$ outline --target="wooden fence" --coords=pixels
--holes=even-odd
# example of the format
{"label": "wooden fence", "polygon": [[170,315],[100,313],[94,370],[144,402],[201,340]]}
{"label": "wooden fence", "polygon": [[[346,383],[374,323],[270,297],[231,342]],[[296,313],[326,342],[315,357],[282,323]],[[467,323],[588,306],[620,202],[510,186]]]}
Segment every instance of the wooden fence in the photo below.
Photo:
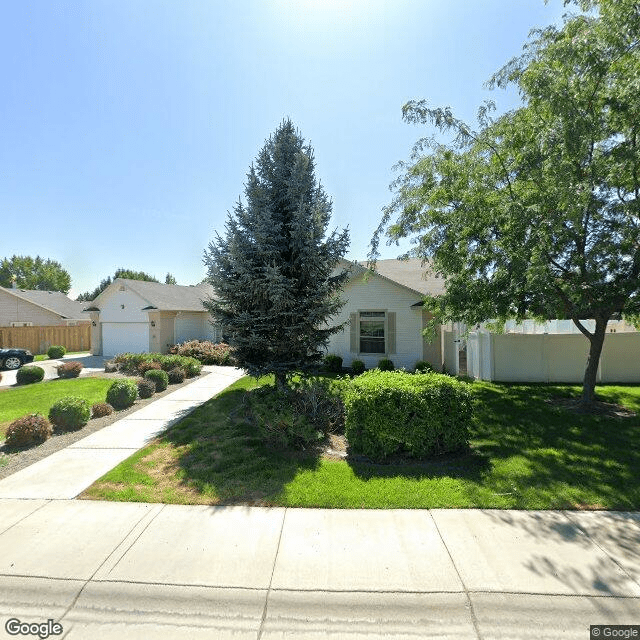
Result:
{"label": "wooden fence", "polygon": [[22,348],[30,350],[34,354],[45,354],[51,345],[62,345],[69,351],[89,351],[91,347],[91,324],[84,324],[76,326],[45,326],[23,327],[0,327],[0,348]]}

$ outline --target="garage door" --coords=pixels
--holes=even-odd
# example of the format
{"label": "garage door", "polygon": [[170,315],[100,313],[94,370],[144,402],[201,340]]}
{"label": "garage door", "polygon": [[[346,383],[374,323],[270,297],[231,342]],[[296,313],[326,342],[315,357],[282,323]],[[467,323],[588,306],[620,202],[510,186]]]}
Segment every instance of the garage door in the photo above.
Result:
{"label": "garage door", "polygon": [[103,355],[111,357],[120,353],[141,353],[149,351],[149,325],[146,323],[102,323],[102,349]]}

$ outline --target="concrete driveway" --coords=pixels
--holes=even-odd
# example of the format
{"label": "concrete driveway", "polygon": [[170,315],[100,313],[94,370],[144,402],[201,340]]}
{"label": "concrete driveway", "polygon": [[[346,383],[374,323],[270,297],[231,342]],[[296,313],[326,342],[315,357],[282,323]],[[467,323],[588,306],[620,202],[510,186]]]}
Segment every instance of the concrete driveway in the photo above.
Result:
{"label": "concrete driveway", "polygon": [[[87,352],[82,354],[66,355],[61,359],[54,359],[31,363],[44,369],[45,373],[45,379],[54,379],[58,377],[57,372],[57,366],[65,361],[73,360],[81,362],[85,368],[81,371],[81,376],[88,375],[92,373],[104,371],[104,364],[109,358],[101,356],[94,356]],[[0,386],[4,387],[16,384],[16,380],[17,370],[9,371],[3,369],[0,373],[2,377],[0,381]]]}

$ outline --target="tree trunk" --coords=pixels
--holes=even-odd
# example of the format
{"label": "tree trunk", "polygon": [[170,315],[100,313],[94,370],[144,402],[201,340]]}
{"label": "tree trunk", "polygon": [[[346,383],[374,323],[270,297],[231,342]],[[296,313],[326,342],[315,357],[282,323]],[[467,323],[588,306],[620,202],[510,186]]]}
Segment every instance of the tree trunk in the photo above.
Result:
{"label": "tree trunk", "polygon": [[278,392],[284,392],[287,388],[286,374],[283,372],[276,372],[275,375],[276,387]]}
{"label": "tree trunk", "polygon": [[583,392],[581,402],[582,406],[587,406],[593,403],[594,399],[597,374],[599,363],[607,326],[608,318],[596,317],[596,327],[594,333],[588,335],[590,342],[590,348],[583,383]]}

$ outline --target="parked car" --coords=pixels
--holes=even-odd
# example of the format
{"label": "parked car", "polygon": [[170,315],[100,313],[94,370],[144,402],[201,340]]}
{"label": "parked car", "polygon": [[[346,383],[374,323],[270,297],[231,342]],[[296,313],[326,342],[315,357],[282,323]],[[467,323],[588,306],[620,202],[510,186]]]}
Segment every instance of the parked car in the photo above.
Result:
{"label": "parked car", "polygon": [[18,369],[25,364],[32,362],[34,358],[33,354],[28,350],[15,348],[10,348],[8,349],[0,349],[0,368],[12,370]]}

